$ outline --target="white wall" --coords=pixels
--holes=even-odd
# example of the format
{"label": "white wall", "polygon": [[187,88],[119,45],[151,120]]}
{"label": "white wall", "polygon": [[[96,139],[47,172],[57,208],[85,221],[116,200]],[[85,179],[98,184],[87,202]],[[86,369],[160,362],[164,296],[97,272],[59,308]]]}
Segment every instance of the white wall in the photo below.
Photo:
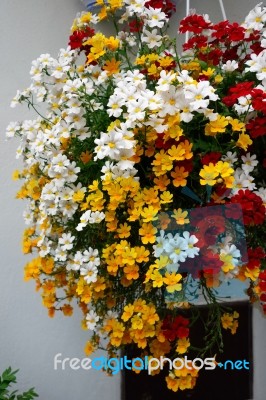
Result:
{"label": "white wall", "polygon": [[[30,117],[28,110],[21,107],[14,109],[9,109],[9,102],[18,89],[26,88],[30,84],[29,72],[31,61],[46,51],[56,57],[59,48],[66,46],[70,26],[75,15],[82,7],[80,0],[0,0],[0,47],[1,51],[0,64],[1,93],[0,122],[1,127],[0,144],[0,312],[0,371],[10,365],[14,368],[21,368],[18,379],[20,387],[24,389],[34,385],[40,395],[40,400],[95,400],[101,396],[106,400],[120,400],[120,377],[110,378],[99,372],[71,371],[53,371],[53,359],[55,354],[60,353],[69,357],[83,357],[83,347],[88,335],[79,328],[80,315],[70,318],[62,317],[58,314],[54,319],[49,319],[42,305],[39,294],[34,292],[34,283],[23,283],[23,269],[26,259],[21,253],[21,237],[24,227],[22,218],[23,202],[14,199],[18,185],[11,180],[12,171],[18,167],[18,163],[15,159],[15,152],[17,145],[16,141],[6,142],[4,137],[6,124],[14,120],[22,120]],[[266,389],[265,374],[263,364],[266,358],[266,349],[264,336],[266,321],[262,319],[260,314],[257,310],[254,314],[255,392],[254,400],[264,400]],[[225,0],[225,5],[229,19],[241,21],[250,8],[257,3],[253,0],[235,0],[232,5],[231,0]],[[217,20],[221,18],[217,0],[191,0],[191,7],[195,7],[200,12],[209,12],[211,16]],[[185,0],[179,0],[177,20],[184,16]],[[172,25],[172,33],[176,29]]]}
{"label": "white wall", "polygon": [[111,378],[100,372],[67,370],[63,371],[53,369],[54,354],[61,353],[66,356],[84,358],[83,348],[89,334],[80,328],[81,315],[77,312],[75,317],[67,318],[58,314],[54,319],[50,319],[41,303],[41,296],[35,292],[34,283],[23,283],[23,269],[26,259],[21,253],[21,237],[24,227],[22,218],[23,202],[14,199],[18,185],[11,180],[12,171],[18,167],[18,163],[15,159],[15,151],[18,145],[15,141],[5,142],[5,128],[9,121],[29,118],[28,109],[21,107],[10,109],[9,104],[17,89],[27,88],[30,83],[29,72],[32,60],[37,58],[42,53],[50,53],[55,57],[59,49],[66,46],[71,24],[77,12],[83,9],[80,0],[0,0],[0,44],[1,54],[0,61],[1,123],[0,166],[0,372],[9,365],[20,370],[18,377],[19,387],[23,389],[35,386],[41,400],[95,400],[103,397],[107,400],[118,400],[120,396],[120,376]]}

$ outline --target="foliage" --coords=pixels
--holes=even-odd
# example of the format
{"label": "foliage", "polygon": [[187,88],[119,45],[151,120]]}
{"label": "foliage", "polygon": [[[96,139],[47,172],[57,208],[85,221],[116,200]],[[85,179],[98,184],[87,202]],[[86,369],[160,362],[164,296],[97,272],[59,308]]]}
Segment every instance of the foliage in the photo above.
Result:
{"label": "foliage", "polygon": [[17,390],[10,392],[10,386],[13,384],[17,383],[16,378],[17,370],[12,371],[11,367],[8,367],[2,374],[0,378],[0,399],[3,400],[31,400],[37,397],[40,397],[35,392],[34,388],[32,388],[21,394],[18,394],[18,390]]}

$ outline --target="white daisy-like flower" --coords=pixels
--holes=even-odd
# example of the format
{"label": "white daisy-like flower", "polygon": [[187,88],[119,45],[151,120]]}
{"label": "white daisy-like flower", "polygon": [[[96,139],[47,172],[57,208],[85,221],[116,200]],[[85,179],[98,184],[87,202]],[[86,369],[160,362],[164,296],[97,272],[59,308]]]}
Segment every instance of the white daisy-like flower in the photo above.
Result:
{"label": "white daisy-like flower", "polygon": [[97,323],[98,322],[100,318],[99,317],[95,312],[96,311],[91,310],[86,316],[86,324],[88,329],[94,331],[96,327]]}
{"label": "white daisy-like flower", "polygon": [[63,251],[70,250],[73,248],[73,242],[75,239],[75,237],[70,234],[72,233],[63,233],[61,237],[60,236],[58,243],[59,241],[60,246]]}

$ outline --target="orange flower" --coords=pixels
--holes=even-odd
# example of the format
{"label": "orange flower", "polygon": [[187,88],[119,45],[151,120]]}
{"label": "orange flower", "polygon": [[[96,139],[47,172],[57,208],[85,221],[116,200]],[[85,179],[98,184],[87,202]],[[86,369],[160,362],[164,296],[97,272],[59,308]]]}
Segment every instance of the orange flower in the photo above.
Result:
{"label": "orange flower", "polygon": [[186,178],[188,177],[189,173],[190,172],[186,171],[184,167],[175,167],[175,168],[174,172],[171,172],[171,176],[174,178],[173,181],[173,185],[176,187],[182,186],[186,186],[187,182]]}

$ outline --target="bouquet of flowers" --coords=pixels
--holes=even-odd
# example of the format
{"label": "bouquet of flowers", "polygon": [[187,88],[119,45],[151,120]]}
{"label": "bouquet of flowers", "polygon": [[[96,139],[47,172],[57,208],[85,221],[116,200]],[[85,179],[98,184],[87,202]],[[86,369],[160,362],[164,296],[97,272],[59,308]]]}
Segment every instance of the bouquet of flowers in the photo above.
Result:
{"label": "bouquet of flowers", "polygon": [[[25,280],[34,279],[50,316],[59,311],[70,317],[75,300],[83,313],[82,326],[92,333],[85,347],[86,355],[105,345],[110,357],[132,345],[145,357],[181,357],[193,350],[202,355],[213,355],[222,350],[223,328],[236,332],[238,314],[227,307],[217,290],[223,285],[237,279],[249,282],[247,292],[252,302],[259,301],[266,311],[265,216],[266,191],[265,187],[266,79],[266,8],[259,4],[248,15],[242,25],[225,21],[213,25],[207,15],[190,14],[181,21],[179,34],[189,33],[189,39],[183,46],[183,54],[177,54],[176,39],[167,35],[168,22],[175,8],[170,0],[97,0],[98,13],[83,12],[74,20],[67,50],[61,49],[57,59],[45,53],[32,63],[30,87],[17,93],[11,104],[25,103],[39,114],[36,119],[9,123],[7,137],[17,136],[22,139],[16,155],[23,158],[24,170],[14,172],[14,177],[24,181],[16,197],[28,200],[24,216],[27,226],[23,238],[23,252],[37,254],[25,267]],[[166,379],[168,388],[175,391],[194,387],[199,368],[195,366],[170,372]],[[198,316],[198,299],[203,299],[209,310],[205,325],[206,335],[201,348],[197,350],[190,341],[190,333]],[[113,21],[114,33],[109,37],[96,30],[97,24],[105,20]]]}

